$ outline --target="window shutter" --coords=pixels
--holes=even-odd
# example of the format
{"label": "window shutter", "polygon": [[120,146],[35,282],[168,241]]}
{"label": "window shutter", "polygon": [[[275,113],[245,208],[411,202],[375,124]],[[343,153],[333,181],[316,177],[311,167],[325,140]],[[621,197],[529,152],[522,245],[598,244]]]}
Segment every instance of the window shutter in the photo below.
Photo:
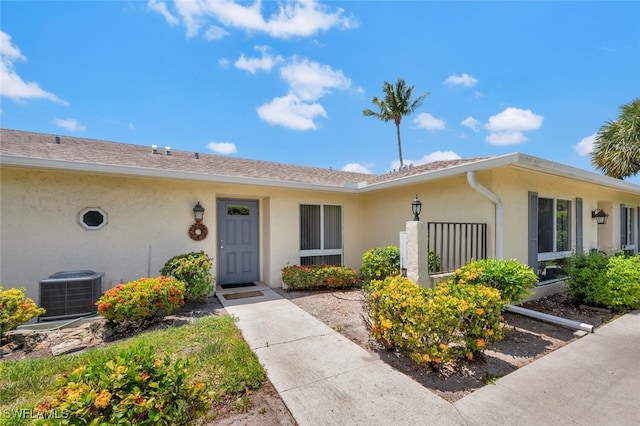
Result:
{"label": "window shutter", "polygon": [[620,207],[620,247],[623,248],[627,243],[626,233],[627,217],[627,212],[625,204],[621,204]]}
{"label": "window shutter", "polygon": [[583,202],[582,198],[576,198],[576,214],[575,212],[576,218],[576,253],[580,254],[584,252],[583,241]]}
{"label": "window shutter", "polygon": [[528,196],[528,264],[534,271],[537,275],[538,269],[538,193],[529,191]]}
{"label": "window shutter", "polygon": [[640,253],[640,206],[636,207],[637,213],[637,227],[636,225],[637,237],[635,243],[635,254]]}

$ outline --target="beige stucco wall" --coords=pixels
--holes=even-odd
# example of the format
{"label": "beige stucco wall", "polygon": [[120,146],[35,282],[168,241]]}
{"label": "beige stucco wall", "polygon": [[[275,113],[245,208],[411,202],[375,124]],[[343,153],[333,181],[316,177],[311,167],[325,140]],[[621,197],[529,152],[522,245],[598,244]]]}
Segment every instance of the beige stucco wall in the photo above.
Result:
{"label": "beige stucco wall", "polygon": [[[365,244],[360,237],[364,232],[362,201],[358,195],[222,184],[42,171],[3,167],[0,172],[1,185],[0,218],[0,284],[4,287],[25,287],[28,296],[38,300],[38,282],[55,272],[84,269],[105,273],[104,288],[146,276],[157,276],[164,262],[178,253],[203,250],[214,258],[214,275],[217,271],[216,200],[222,198],[257,199],[260,207],[260,278],[272,286],[280,286],[280,269],[288,263],[299,263],[299,207],[300,202],[341,204],[344,208],[344,263],[358,269]],[[187,230],[194,221],[192,209],[198,200],[206,209],[204,222],[210,232],[205,240],[196,243],[188,237]],[[108,216],[108,224],[100,230],[86,230],[78,223],[78,213],[89,207],[101,208]]]}
{"label": "beige stucco wall", "polygon": [[[363,252],[370,248],[398,244],[398,235],[412,219],[411,203],[417,194],[422,202],[422,222],[487,222],[488,252],[491,257],[495,252],[495,204],[470,187],[465,175],[398,187],[390,187],[358,194],[243,185],[101,175],[2,167],[0,171],[0,285],[6,287],[26,287],[28,296],[37,300],[39,281],[58,271],[88,269],[105,273],[104,288],[149,275],[155,276],[168,258],[180,253],[203,250],[214,258],[214,272],[217,276],[217,259],[216,200],[231,198],[260,200],[260,278],[272,286],[280,286],[280,268],[299,262],[299,204],[304,203],[327,203],[343,205],[344,264],[359,269]],[[583,198],[584,249],[620,247],[620,203],[640,207],[640,196],[636,193],[612,190],[601,186],[512,167],[476,172],[476,181],[500,197],[504,211],[504,257],[527,263],[528,219],[528,191],[537,191],[541,197]],[[209,230],[208,238],[200,242],[191,241],[186,232],[193,221],[192,208],[198,200],[206,209],[204,221]],[[78,222],[78,213],[88,207],[100,208],[108,214],[108,224],[101,230],[87,231]],[[598,226],[591,217],[591,210],[601,208],[610,214],[608,224]],[[575,247],[575,224],[574,220],[571,244]]]}
{"label": "beige stucco wall", "polygon": [[390,188],[366,194],[365,199],[365,216],[369,225],[365,237],[367,248],[399,244],[399,232],[404,231],[406,227],[406,222],[413,220],[411,204],[417,194],[422,204],[422,212],[419,219],[423,222],[462,222],[487,223],[488,252],[492,253],[494,249],[494,239],[495,229],[494,225],[495,207],[491,201],[471,188],[468,184],[464,175],[456,177],[423,183],[400,188]]}

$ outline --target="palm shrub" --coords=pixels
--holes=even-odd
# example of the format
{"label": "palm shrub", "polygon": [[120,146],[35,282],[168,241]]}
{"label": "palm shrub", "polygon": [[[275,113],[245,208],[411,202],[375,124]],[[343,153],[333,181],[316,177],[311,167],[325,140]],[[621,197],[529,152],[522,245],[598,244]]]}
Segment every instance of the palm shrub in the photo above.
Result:
{"label": "palm shrub", "polygon": [[185,283],[185,299],[190,300],[202,300],[213,291],[215,284],[215,278],[211,273],[211,269],[213,260],[203,251],[177,255],[168,260],[160,271],[162,275],[174,277],[179,280]]}
{"label": "palm shrub", "polygon": [[467,284],[482,285],[498,289],[505,304],[515,303],[519,303],[530,294],[530,289],[538,282],[538,278],[530,267],[515,260],[484,259],[471,262],[454,272],[450,279],[451,284]]}
{"label": "palm shrub", "polygon": [[388,246],[386,247],[379,247],[370,249],[365,252],[362,258],[362,264],[360,269],[360,273],[365,284],[373,280],[384,280],[386,277],[400,274],[400,249],[396,246]]}

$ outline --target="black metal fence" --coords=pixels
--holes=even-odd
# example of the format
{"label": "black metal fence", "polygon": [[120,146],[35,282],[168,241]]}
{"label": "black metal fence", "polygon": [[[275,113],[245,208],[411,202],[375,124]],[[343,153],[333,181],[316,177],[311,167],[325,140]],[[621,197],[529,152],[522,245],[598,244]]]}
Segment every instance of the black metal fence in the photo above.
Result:
{"label": "black metal fence", "polygon": [[458,268],[473,260],[486,259],[487,252],[486,223],[464,223],[442,222],[427,222],[429,258],[429,274],[435,274],[453,272]]}

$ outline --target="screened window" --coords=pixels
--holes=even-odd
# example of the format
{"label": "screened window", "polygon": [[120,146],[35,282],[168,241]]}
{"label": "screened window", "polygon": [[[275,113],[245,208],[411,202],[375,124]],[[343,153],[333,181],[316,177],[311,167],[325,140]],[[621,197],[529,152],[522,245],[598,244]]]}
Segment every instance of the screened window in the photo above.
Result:
{"label": "screened window", "polygon": [[622,217],[621,224],[621,242],[622,248],[626,253],[631,254],[636,253],[636,241],[635,237],[636,229],[635,222],[636,218],[635,213],[635,208],[622,205],[621,210]]}
{"label": "screened window", "polygon": [[343,247],[342,228],[342,207],[337,205],[308,204],[300,205],[300,265],[320,264],[337,265],[342,264]]}

